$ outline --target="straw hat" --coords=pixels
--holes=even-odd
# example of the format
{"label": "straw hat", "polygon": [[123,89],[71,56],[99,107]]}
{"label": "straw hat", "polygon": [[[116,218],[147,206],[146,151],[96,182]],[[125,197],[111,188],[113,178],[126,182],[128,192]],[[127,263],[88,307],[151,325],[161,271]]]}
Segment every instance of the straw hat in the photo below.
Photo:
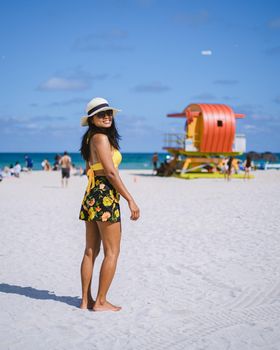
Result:
{"label": "straw hat", "polygon": [[83,116],[81,119],[81,126],[88,126],[88,117],[90,117],[100,112],[108,110],[112,110],[113,112],[113,116],[115,116],[120,110],[109,106],[109,104],[107,100],[103,98],[97,97],[95,98],[93,98],[87,105],[86,110],[87,116]]}

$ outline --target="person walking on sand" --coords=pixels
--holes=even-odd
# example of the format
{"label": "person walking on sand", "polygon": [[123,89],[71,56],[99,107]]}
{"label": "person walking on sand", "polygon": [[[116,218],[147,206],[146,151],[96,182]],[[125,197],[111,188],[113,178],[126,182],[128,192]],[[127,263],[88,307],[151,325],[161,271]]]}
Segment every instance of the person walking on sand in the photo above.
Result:
{"label": "person walking on sand", "polygon": [[158,158],[158,153],[154,153],[152,157],[153,170],[153,174],[155,171],[155,173],[157,172],[159,157]]}
{"label": "person walking on sand", "polygon": [[27,171],[32,171],[33,167],[33,162],[29,155],[26,154],[24,158],[25,158],[26,165]]}
{"label": "person walking on sand", "polygon": [[247,154],[246,161],[244,163],[244,180],[245,180],[247,176],[248,181],[250,178],[250,173],[252,165],[252,161],[250,156],[248,155]]}
{"label": "person walking on sand", "polygon": [[71,164],[71,158],[66,151],[65,151],[63,156],[61,158],[59,162],[61,166],[62,181],[61,179],[61,181],[62,187],[66,186],[67,188],[68,184],[68,180],[70,176]]}
{"label": "person walking on sand", "polygon": [[232,169],[233,162],[233,158],[234,157],[230,156],[227,162],[227,166],[226,177],[228,181],[231,179]]}
{"label": "person walking on sand", "polygon": [[[108,101],[102,98],[92,98],[86,107],[87,116],[81,118],[81,125],[89,127],[82,138],[80,151],[82,156],[86,162],[86,166],[88,179],[88,185],[82,203],[79,218],[85,221],[86,237],[86,244],[83,258],[81,266],[82,299],[80,309],[91,309],[94,311],[119,311],[122,307],[111,304],[107,299],[107,294],[115,273],[120,249],[121,233],[121,219],[119,201],[121,195],[127,202],[131,213],[130,220],[137,220],[140,215],[139,209],[134,199],[125,186],[121,179],[117,169],[122,157],[119,151],[119,143],[120,137],[116,128],[114,118],[119,110],[114,108],[110,107]],[[104,258],[101,267],[99,277],[99,284],[96,299],[92,299],[91,288],[92,275],[95,260],[100,250],[101,241],[103,246]]]}

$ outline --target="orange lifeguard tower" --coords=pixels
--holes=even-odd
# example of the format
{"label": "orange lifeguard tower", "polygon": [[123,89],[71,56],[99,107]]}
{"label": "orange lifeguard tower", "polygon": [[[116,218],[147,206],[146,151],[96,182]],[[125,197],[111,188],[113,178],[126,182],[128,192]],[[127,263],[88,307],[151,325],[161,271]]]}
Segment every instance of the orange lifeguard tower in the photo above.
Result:
{"label": "orange lifeguard tower", "polygon": [[186,118],[185,134],[165,134],[165,144],[163,148],[175,156],[181,155],[186,157],[181,170],[181,174],[196,172],[204,172],[218,173],[217,169],[224,158],[230,156],[234,156],[242,154],[246,149],[246,142],[245,135],[236,135],[236,119],[244,118],[244,114],[236,114],[229,106],[222,104],[207,104],[201,103],[197,104],[191,104],[186,107],[182,113],[168,114],[167,116],[173,118]]}

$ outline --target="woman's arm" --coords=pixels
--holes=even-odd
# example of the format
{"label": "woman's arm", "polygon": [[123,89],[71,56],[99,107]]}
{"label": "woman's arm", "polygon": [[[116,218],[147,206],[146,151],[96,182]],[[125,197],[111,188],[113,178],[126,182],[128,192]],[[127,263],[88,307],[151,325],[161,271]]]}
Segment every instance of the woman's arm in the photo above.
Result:
{"label": "woman's arm", "polygon": [[103,166],[105,175],[110,182],[121,196],[127,200],[129,207],[131,211],[131,220],[137,220],[140,215],[139,209],[136,204],[133,198],[123,183],[119,175],[118,169],[115,168],[112,158],[111,150],[111,146],[107,136],[103,134],[95,134],[91,139],[91,150],[95,150],[102,165]]}

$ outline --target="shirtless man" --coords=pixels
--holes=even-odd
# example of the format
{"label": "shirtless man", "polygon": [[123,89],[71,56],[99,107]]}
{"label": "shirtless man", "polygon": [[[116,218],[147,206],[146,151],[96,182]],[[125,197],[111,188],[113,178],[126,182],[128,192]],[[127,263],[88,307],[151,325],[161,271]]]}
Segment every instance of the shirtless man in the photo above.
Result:
{"label": "shirtless man", "polygon": [[[71,162],[71,158],[65,150],[64,154],[60,160],[59,163],[61,165],[62,177],[62,187],[64,187],[64,184],[67,188],[68,184],[68,180],[70,176]],[[64,183],[65,180],[65,184]]]}

